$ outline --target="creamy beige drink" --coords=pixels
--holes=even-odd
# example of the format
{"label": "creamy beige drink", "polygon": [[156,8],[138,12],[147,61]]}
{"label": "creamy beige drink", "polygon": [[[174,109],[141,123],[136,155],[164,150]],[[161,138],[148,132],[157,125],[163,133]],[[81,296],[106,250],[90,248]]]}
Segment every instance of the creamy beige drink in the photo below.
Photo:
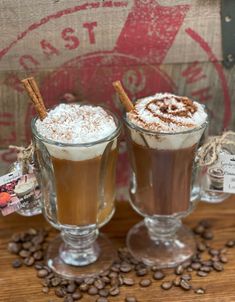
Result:
{"label": "creamy beige drink", "polygon": [[[112,213],[114,208],[115,190],[115,172],[117,153],[117,139],[111,142],[103,140],[113,134],[117,128],[113,116],[101,107],[97,106],[73,104],[61,104],[54,109],[48,112],[47,116],[43,121],[37,120],[36,124],[37,130],[44,138],[49,141],[45,144],[51,156],[54,171],[57,202],[57,215],[58,221],[62,224],[82,226],[98,223],[102,224],[109,218]],[[53,140],[53,144],[48,143]]]}

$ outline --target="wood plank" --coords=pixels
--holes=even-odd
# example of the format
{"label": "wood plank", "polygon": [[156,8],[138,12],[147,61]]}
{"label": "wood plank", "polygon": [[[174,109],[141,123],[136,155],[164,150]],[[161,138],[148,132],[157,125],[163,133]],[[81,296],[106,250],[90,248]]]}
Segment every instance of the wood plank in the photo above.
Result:
{"label": "wood plank", "polygon": [[[25,302],[45,302],[52,301],[56,302],[62,301],[54,297],[52,293],[48,295],[41,293],[41,288],[39,281],[35,275],[35,270],[30,268],[22,268],[17,271],[11,268],[10,262],[15,258],[6,251],[6,245],[12,233],[25,230],[30,227],[37,227],[48,226],[42,216],[30,218],[22,217],[14,214],[7,217],[0,217],[0,286],[1,290],[0,301],[5,302],[12,302],[16,301]],[[178,288],[174,288],[168,292],[161,290],[159,281],[154,281],[150,287],[146,289],[135,286],[128,288],[121,288],[121,296],[109,299],[112,302],[120,302],[124,300],[126,294],[132,294],[136,296],[140,302],[164,301],[179,302],[197,301],[204,302],[233,302],[235,299],[234,287],[235,281],[235,257],[234,248],[228,251],[229,264],[225,265],[225,270],[221,273],[212,272],[206,279],[198,277],[193,278],[195,285],[206,287],[207,291],[206,295],[200,296],[196,295],[190,292],[184,292]],[[213,247],[218,248],[222,246],[226,240],[235,238],[235,226],[234,222],[235,212],[235,197],[233,196],[223,203],[215,205],[200,203],[195,212],[186,218],[185,221],[188,226],[192,227],[201,219],[209,219],[213,224],[213,228],[215,236],[213,243]],[[117,204],[116,213],[110,223],[101,230],[108,235],[116,248],[124,246],[126,233],[131,227],[141,219],[131,208],[129,204],[125,202],[121,202]],[[87,297],[83,302],[96,301],[94,297]],[[55,230],[51,233],[55,236]]]}

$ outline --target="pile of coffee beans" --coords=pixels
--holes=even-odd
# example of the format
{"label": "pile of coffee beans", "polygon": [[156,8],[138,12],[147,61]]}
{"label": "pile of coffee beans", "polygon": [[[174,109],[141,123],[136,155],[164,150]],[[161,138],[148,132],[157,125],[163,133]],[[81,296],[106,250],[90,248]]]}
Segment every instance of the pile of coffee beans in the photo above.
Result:
{"label": "pile of coffee beans", "polygon": [[[118,296],[122,286],[130,287],[134,285],[144,288],[157,285],[167,291],[176,287],[184,291],[190,291],[200,295],[206,293],[206,288],[202,287],[194,287],[192,278],[196,275],[202,278],[206,278],[212,271],[221,272],[224,270],[224,265],[229,261],[226,255],[227,249],[235,247],[235,240],[230,240],[223,245],[220,249],[215,249],[212,244],[214,236],[209,222],[203,219],[193,230],[197,243],[197,251],[192,259],[181,264],[173,270],[160,270],[157,266],[148,267],[131,256],[126,248],[120,248],[118,251],[118,260],[114,262],[110,269],[93,278],[78,279],[73,281],[62,278],[53,273],[51,269],[44,263],[44,257],[48,244],[47,239],[48,235],[48,231],[44,230],[37,230],[32,228],[26,231],[13,235],[8,245],[8,251],[18,256],[12,263],[12,267],[17,269],[23,266],[34,267],[37,273],[37,277],[41,280],[42,288],[42,292],[46,294],[50,291],[54,291],[56,296],[62,298],[64,302],[71,302],[81,300],[84,295],[94,296],[97,302],[108,302],[110,297]],[[138,300],[136,296],[126,295],[125,302],[137,302]]]}

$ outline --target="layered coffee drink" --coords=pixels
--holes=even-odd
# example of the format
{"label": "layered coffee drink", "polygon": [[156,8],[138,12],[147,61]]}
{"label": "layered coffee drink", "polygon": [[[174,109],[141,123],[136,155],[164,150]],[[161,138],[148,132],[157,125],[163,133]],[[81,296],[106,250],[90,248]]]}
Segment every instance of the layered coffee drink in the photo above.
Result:
{"label": "layered coffee drink", "polygon": [[51,159],[54,175],[54,183],[56,195],[56,205],[57,219],[60,224],[65,225],[85,226],[95,224],[104,224],[110,217],[114,209],[115,189],[115,174],[117,154],[117,145],[118,127],[112,114],[108,111],[98,106],[74,104],[61,104],[49,111],[47,116],[42,121],[38,119],[36,123],[37,130],[43,140]]}
{"label": "layered coffee drink", "polygon": [[186,97],[182,97],[167,93],[158,93],[152,96],[140,99],[135,104],[134,109],[128,112],[125,119],[129,151],[133,174],[130,193],[133,206],[142,214],[147,216],[162,215],[171,215],[175,213],[186,212],[189,208],[191,185],[192,169],[194,161],[197,144],[205,128],[201,126],[207,121],[207,115],[202,105]]}

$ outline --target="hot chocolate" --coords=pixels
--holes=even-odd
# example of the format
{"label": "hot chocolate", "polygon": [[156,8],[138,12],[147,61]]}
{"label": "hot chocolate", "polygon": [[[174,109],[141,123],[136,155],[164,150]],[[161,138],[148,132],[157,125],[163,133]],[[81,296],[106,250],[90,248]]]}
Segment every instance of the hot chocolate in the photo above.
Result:
{"label": "hot chocolate", "polygon": [[112,115],[99,106],[72,104],[61,104],[54,109],[48,112],[47,116],[43,121],[37,120],[36,125],[39,134],[43,137],[45,145],[51,157],[55,178],[55,187],[57,202],[57,218],[60,224],[82,226],[99,223],[102,224],[109,218],[112,213],[114,208],[115,188],[115,170],[117,154],[117,134],[113,140],[110,140],[110,136],[118,129]]}
{"label": "hot chocolate", "polygon": [[130,192],[131,197],[134,207],[142,214],[151,216],[156,215],[170,215],[176,213],[187,211],[189,207],[192,169],[197,144],[204,130],[201,124],[205,123],[207,116],[202,105],[185,97],[181,97],[167,93],[163,94],[158,94],[138,100],[135,105],[134,109],[127,113],[126,122],[126,128],[130,155],[133,173],[132,185]]}

